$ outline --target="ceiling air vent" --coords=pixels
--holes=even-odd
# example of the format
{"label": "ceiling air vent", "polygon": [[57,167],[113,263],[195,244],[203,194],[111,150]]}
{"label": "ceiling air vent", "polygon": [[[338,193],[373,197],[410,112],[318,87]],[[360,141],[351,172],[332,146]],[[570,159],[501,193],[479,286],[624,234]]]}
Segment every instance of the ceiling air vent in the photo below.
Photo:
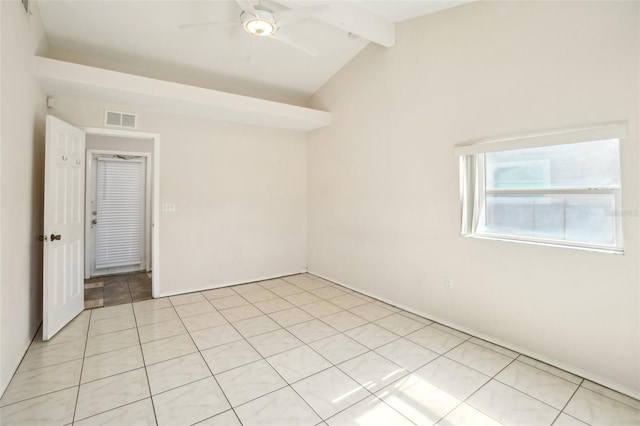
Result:
{"label": "ceiling air vent", "polygon": [[128,113],[112,111],[105,111],[105,125],[107,126],[129,128],[137,128],[137,115]]}

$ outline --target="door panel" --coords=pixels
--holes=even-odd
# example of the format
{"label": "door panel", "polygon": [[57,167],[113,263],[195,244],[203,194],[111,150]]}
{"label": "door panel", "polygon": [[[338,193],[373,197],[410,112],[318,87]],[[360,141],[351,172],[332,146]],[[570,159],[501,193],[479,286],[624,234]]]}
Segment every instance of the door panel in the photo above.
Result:
{"label": "door panel", "polygon": [[48,340],[84,308],[83,264],[84,248],[84,223],[83,219],[84,189],[84,156],[85,136],[84,132],[52,116],[47,116],[46,124],[44,226],[43,275],[43,340]]}
{"label": "door panel", "polygon": [[146,205],[146,162],[144,157],[128,157],[121,155],[97,155],[94,162],[95,168],[95,181],[94,201],[90,204],[93,218],[90,230],[93,236],[91,240],[94,246],[93,257],[91,264],[91,276],[138,271],[145,269]]}

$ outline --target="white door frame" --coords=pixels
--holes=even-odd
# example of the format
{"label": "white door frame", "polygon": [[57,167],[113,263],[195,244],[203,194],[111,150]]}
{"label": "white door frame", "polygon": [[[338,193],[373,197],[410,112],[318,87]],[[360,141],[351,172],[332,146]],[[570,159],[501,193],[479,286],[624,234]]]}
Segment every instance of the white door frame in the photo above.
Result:
{"label": "white door frame", "polygon": [[[160,207],[160,136],[159,134],[126,130],[86,127],[81,129],[86,132],[87,136],[93,135],[119,137],[133,139],[153,139],[153,152],[151,156],[153,169],[153,187],[151,215],[151,227],[152,231],[151,240],[152,282],[152,297],[156,298],[160,296],[161,271],[160,266]],[[126,155],[132,155],[130,152]]]}
{"label": "white door frame", "polygon": [[152,212],[151,200],[153,198],[151,193],[152,167],[149,166],[152,155],[151,153],[123,151],[99,149],[86,149],[86,181],[85,214],[85,266],[84,275],[86,280],[91,277],[92,266],[91,264],[95,259],[95,234],[90,231],[92,218],[89,212],[91,201],[95,200],[96,192],[96,182],[94,178],[94,161],[98,156],[107,155],[122,155],[140,157],[145,158],[145,203],[144,226],[144,267],[147,272],[152,270],[151,242],[152,222],[151,218]]}

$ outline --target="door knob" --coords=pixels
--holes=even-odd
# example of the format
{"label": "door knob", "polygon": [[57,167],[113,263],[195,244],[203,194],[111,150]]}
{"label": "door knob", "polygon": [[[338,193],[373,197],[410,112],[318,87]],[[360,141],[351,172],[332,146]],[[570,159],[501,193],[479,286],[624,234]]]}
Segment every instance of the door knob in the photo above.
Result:
{"label": "door knob", "polygon": [[97,223],[97,219],[93,219],[91,222],[92,225],[96,225]]}
{"label": "door knob", "polygon": [[51,241],[60,240],[61,240],[61,235],[50,234],[52,235],[50,237]]}

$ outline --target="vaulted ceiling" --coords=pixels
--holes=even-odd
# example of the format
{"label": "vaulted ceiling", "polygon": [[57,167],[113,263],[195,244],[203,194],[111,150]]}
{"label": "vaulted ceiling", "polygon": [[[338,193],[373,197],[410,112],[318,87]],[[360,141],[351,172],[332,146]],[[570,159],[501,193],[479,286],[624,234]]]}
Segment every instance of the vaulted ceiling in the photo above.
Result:
{"label": "vaulted ceiling", "polygon": [[[374,43],[390,49],[394,42],[394,25],[399,22],[465,3],[470,0],[434,1],[415,0],[409,1],[384,0],[362,1],[310,1],[300,0],[254,1],[248,6],[248,0],[170,1],[122,1],[102,0],[68,1],[45,0],[39,2],[39,8],[50,46],[57,51],[122,63],[137,67],[191,75],[201,80],[208,79],[209,87],[223,89],[232,85],[256,88],[268,92],[278,92],[287,96],[304,99],[317,90],[369,43]],[[252,35],[243,30],[240,18],[242,8],[263,7],[275,12],[324,5],[313,10],[321,12],[310,18],[290,23],[277,31],[286,41]],[[213,22],[209,25],[180,26]]]}

